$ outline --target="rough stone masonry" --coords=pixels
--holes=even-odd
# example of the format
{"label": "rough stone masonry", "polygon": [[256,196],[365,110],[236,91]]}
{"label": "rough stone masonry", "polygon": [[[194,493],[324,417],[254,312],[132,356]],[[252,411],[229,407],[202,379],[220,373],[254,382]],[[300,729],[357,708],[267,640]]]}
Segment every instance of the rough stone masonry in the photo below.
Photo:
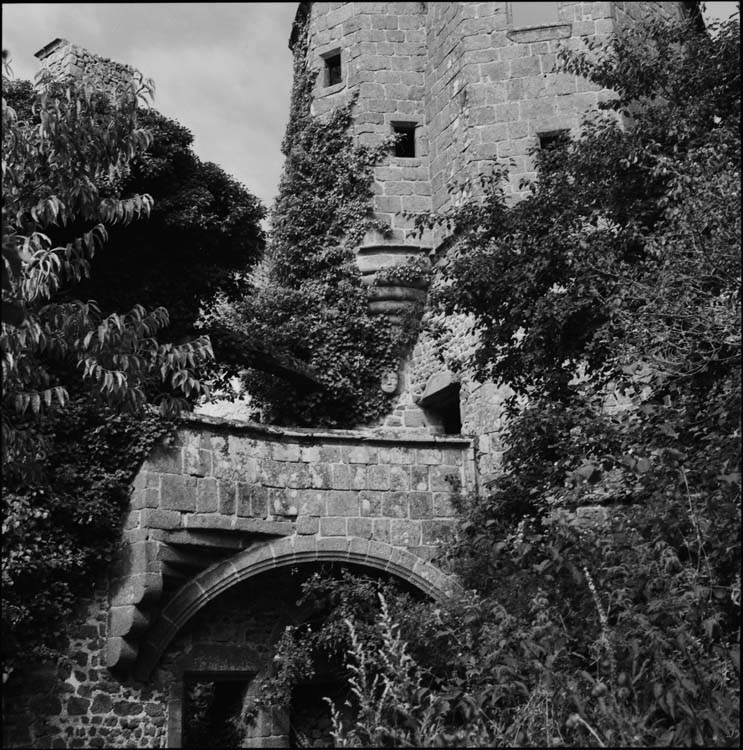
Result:
{"label": "rough stone masonry", "polygon": [[[427,597],[446,597],[458,585],[435,564],[436,549],[453,529],[457,493],[474,492],[498,470],[503,449],[501,404],[508,388],[476,382],[464,365],[478,338],[470,320],[456,317],[440,320],[446,333],[435,340],[424,332],[392,381],[397,392],[396,407],[382,423],[351,431],[298,430],[196,417],[179,430],[174,444],[159,446],[143,464],[134,484],[118,562],[102,574],[94,596],[81,604],[67,646],[68,664],[32,666],[4,692],[4,747],[181,747],[189,714],[186,698],[188,680],[238,681],[248,697],[271,662],[275,640],[286,625],[298,621],[291,573],[331,562],[393,576]],[[414,155],[393,155],[375,170],[374,212],[394,229],[390,238],[369,234],[358,249],[359,268],[366,274],[433,251],[445,252],[444,235],[412,238],[406,212],[441,210],[457,199],[447,186],[484,174],[496,159],[513,159],[511,197],[519,199],[518,180],[534,175],[529,150],[554,131],[578,129],[584,111],[609,95],[578,78],[552,72],[558,48],[604,38],[650,14],[687,14],[694,2],[540,2],[541,14],[525,22],[519,8],[508,2],[301,2],[289,45],[297,53],[297,33],[307,25],[307,64],[319,71],[311,109],[319,118],[358,94],[352,131],[360,143],[377,143],[402,125],[414,131]],[[94,74],[102,87],[116,86],[133,71],[57,38],[36,55],[56,76]],[[288,716],[261,716],[245,746],[289,746]]]}

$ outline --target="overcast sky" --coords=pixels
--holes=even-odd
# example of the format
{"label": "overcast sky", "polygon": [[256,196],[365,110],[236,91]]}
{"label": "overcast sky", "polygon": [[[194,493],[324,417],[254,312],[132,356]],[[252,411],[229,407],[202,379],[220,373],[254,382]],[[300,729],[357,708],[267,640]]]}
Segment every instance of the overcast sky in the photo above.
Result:
{"label": "overcast sky", "polygon": [[2,47],[11,53],[11,67],[16,78],[32,79],[40,66],[33,54],[58,36],[102,56],[131,65],[156,82],[154,107],[188,128],[195,136],[194,150],[202,159],[215,162],[243,183],[268,206],[275,196],[282,162],[280,145],[288,116],[292,71],[292,57],[287,45],[297,3],[112,3],[2,4]]}
{"label": "overcast sky", "polygon": [[[283,158],[279,150],[287,120],[292,71],[291,58],[287,45],[297,3],[31,3],[2,3],[2,48],[10,51],[14,77],[32,79],[40,66],[33,54],[58,36],[100,55],[138,68],[145,76],[153,78],[156,85],[155,108],[190,129],[195,137],[194,151],[203,159],[217,163],[269,206],[275,196]],[[724,19],[736,11],[736,2],[708,2],[706,15]]]}

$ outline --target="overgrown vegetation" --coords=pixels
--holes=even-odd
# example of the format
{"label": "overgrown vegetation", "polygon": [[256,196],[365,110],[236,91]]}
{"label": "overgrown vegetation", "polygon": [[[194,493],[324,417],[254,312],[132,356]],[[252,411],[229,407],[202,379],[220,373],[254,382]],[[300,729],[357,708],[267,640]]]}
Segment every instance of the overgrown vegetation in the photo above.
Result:
{"label": "overgrown vegetation", "polygon": [[[512,386],[504,473],[482,496],[460,499],[460,529],[445,558],[471,592],[446,606],[398,604],[391,593],[376,620],[367,610],[347,614],[352,720],[335,717],[338,745],[629,746],[735,746],[739,745],[740,565],[740,127],[739,24],[732,20],[706,35],[686,25],[654,22],[583,54],[565,53],[560,66],[618,94],[588,118],[580,136],[537,156],[538,178],[523,201],[510,207],[504,199],[501,170],[488,185],[483,199],[427,221],[450,222],[459,238],[445,265],[437,299],[443,311],[474,314],[482,335],[474,364],[481,375]],[[318,641],[323,625],[310,636],[294,633],[282,659]],[[326,632],[337,632],[339,607]]]}
{"label": "overgrown vegetation", "polygon": [[[137,115],[138,125],[149,133],[150,143],[146,150],[136,155],[122,172],[117,189],[122,195],[145,194],[152,197],[153,203],[147,220],[108,226],[108,240],[90,260],[90,273],[68,292],[82,299],[95,299],[104,313],[130,308],[144,298],[150,307],[163,307],[168,310],[169,323],[160,336],[181,342],[196,337],[194,326],[202,301],[217,291],[233,294],[236,288],[235,274],[249,267],[259,256],[265,240],[260,224],[266,210],[245,188],[215,164],[201,161],[192,149],[193,136],[187,128],[153,109],[140,107]],[[39,113],[32,113],[34,90],[30,81],[14,80],[8,82],[5,93],[6,102],[20,117],[35,125],[39,122]],[[55,229],[55,241],[61,244],[74,238],[81,227],[72,221]]]}
{"label": "overgrown vegetation", "polygon": [[[213,165],[201,164],[189,149],[190,133],[146,107],[150,89],[138,78],[109,94],[87,79],[58,82],[41,73],[35,85],[3,78],[3,357],[3,655],[5,680],[19,663],[56,656],[73,606],[90,592],[118,546],[131,481],[153,444],[173,428],[172,418],[207,391],[199,379],[212,355],[208,337],[186,340],[199,309],[195,298],[225,284],[227,269],[213,270],[221,264],[245,264],[259,247],[261,210],[253,197]],[[162,306],[147,312],[137,301],[171,304],[178,296],[174,320]],[[152,220],[137,230],[135,219],[149,217],[154,201],[147,188],[163,199]],[[184,251],[191,260],[198,257],[198,269],[180,266]],[[165,329],[182,343],[161,343]],[[152,295],[151,273],[157,278],[158,293]],[[101,302],[89,301],[90,293],[100,294]],[[178,295],[163,279],[173,279]],[[193,271],[201,275],[194,287]]]}
{"label": "overgrown vegetation", "polygon": [[[314,673],[318,652],[350,679],[349,711],[334,706],[334,729],[338,745],[629,746],[668,745],[731,746],[739,745],[740,563],[740,139],[739,26],[730,21],[708,37],[687,26],[653,23],[585,54],[564,54],[562,67],[618,94],[587,122],[579,138],[537,155],[538,179],[520,204],[506,204],[499,170],[481,200],[426,221],[451,223],[458,239],[443,268],[436,302],[444,312],[473,314],[482,334],[474,364],[480,375],[512,386],[504,473],[479,497],[461,497],[459,533],[441,561],[461,576],[469,592],[445,604],[424,603],[377,581],[349,577],[309,579],[304,603],[315,600],[317,617],[283,635],[262,706],[285,705],[293,685]],[[208,342],[177,347],[158,343],[154,335],[169,322],[164,311],[101,314],[95,305],[70,299],[67,293],[90,269],[92,254],[107,236],[105,226],[149,213],[150,196],[120,197],[121,181],[149,140],[137,127],[137,90],[127,87],[113,101],[73,82],[61,88],[41,80],[36,101],[40,120],[26,122],[3,100],[3,462],[4,468],[3,633],[6,676],[25,658],[51,655],[71,604],[95,582],[90,570],[109,558],[132,475],[151,446],[169,427],[150,413],[152,372],[167,383],[159,394],[165,415],[203,391],[192,369],[210,356]],[[308,115],[311,79],[299,39],[293,117],[285,146],[287,163],[262,285],[252,274],[252,296],[242,302],[222,294],[203,320],[217,331],[223,351],[236,347],[235,366],[245,366],[246,331],[316,367],[328,388],[314,394],[277,386],[254,370],[247,379],[274,419],[333,425],[370,421],[387,407],[378,378],[398,355],[388,328],[371,317],[350,249],[368,227],[369,178],[382,151],[354,148],[347,134],[352,104],[322,122]],[[86,226],[79,238],[57,245],[54,231],[77,220]],[[208,688],[193,695],[196,720],[211,706]],[[116,416],[126,407],[147,417]]]}
{"label": "overgrown vegetation", "polygon": [[64,639],[72,614],[85,597],[92,595],[120,544],[122,520],[129,506],[130,486],[142,462],[156,442],[172,432],[174,424],[151,413],[134,416],[120,413],[93,400],[82,388],[66,405],[48,416],[42,428],[47,447],[39,477],[34,481],[6,481],[3,496],[3,550],[2,557],[3,657],[6,676],[31,660],[56,658],[64,652]]}
{"label": "overgrown vegetation", "polygon": [[[379,390],[382,372],[396,367],[404,341],[383,316],[371,316],[368,307],[368,295],[355,262],[353,251],[368,229],[386,230],[371,214],[373,167],[389,152],[390,142],[373,148],[355,145],[349,130],[352,120],[353,101],[322,118],[310,114],[311,95],[316,73],[307,66],[307,25],[298,32],[295,50],[294,86],[288,127],[282,148],[286,158],[277,200],[271,214],[271,237],[260,273],[246,275],[243,297],[231,301],[221,294],[203,317],[203,326],[213,337],[219,361],[233,364],[233,372],[242,372],[247,390],[264,411],[266,422],[347,427],[373,422],[389,408],[391,398]],[[265,352],[284,352],[311,367],[323,387],[309,391],[261,372],[255,356]]]}

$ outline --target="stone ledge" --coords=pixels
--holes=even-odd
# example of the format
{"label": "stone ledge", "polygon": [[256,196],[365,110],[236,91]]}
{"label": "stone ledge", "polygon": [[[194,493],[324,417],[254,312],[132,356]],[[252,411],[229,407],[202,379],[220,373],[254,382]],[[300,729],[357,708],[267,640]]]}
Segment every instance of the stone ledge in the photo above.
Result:
{"label": "stone ledge", "polygon": [[220,432],[227,432],[239,434],[251,434],[278,441],[314,442],[323,441],[334,443],[396,444],[423,445],[427,443],[434,446],[448,446],[464,449],[472,446],[472,439],[463,437],[443,436],[386,429],[382,431],[329,430],[321,431],[298,427],[284,428],[243,420],[213,417],[205,415],[189,414],[183,418],[185,423],[178,429],[194,428],[198,426],[208,427]]}
{"label": "stone ledge", "polygon": [[189,530],[196,531],[212,531],[261,534],[286,536],[294,532],[294,522],[272,521],[257,519],[241,518],[233,516],[227,516],[217,513],[212,514],[183,514],[183,526]]}
{"label": "stone ledge", "polygon": [[222,531],[212,530],[190,529],[192,530],[165,531],[155,537],[168,544],[202,548],[209,548],[215,550],[223,550],[242,551],[251,546],[254,541],[242,534],[238,534]]}
{"label": "stone ledge", "polygon": [[512,41],[519,43],[531,43],[555,39],[569,38],[572,33],[572,24],[565,24],[559,23],[511,30],[507,32],[507,38]]}
{"label": "stone ledge", "polygon": [[344,81],[337,84],[326,86],[321,84],[315,86],[313,93],[315,99],[321,99],[338,93],[344,90],[348,84]]}
{"label": "stone ledge", "polygon": [[432,251],[430,247],[419,244],[411,244],[401,243],[399,239],[391,238],[381,238],[378,240],[362,243],[357,250],[357,255],[374,255],[378,253],[406,255],[412,255],[426,257]]}

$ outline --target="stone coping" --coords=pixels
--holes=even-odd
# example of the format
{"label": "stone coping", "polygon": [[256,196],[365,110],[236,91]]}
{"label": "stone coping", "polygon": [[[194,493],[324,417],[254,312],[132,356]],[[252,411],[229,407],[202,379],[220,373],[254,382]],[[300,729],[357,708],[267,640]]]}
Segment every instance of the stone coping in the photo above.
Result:
{"label": "stone coping", "polygon": [[[410,255],[411,254],[423,255],[431,252],[432,248],[427,245],[415,244],[402,242],[398,239],[392,238],[381,238],[372,242],[364,242],[357,247],[357,254],[362,255],[381,253],[397,253]],[[406,163],[410,159],[405,159]]]}
{"label": "stone coping", "polygon": [[428,433],[386,429],[382,431],[366,430],[340,430],[330,429],[320,430],[312,428],[284,427],[259,423],[246,420],[233,419],[197,414],[188,414],[183,419],[183,424],[179,427],[200,426],[206,427],[219,431],[228,431],[234,434],[254,434],[266,439],[308,441],[330,441],[344,443],[359,443],[402,444],[444,446],[463,449],[472,447],[472,440],[467,437],[459,437],[448,435],[432,435]]}
{"label": "stone coping", "polygon": [[58,48],[69,45],[71,44],[67,39],[61,38],[56,38],[33,54],[34,56],[42,60]]}

